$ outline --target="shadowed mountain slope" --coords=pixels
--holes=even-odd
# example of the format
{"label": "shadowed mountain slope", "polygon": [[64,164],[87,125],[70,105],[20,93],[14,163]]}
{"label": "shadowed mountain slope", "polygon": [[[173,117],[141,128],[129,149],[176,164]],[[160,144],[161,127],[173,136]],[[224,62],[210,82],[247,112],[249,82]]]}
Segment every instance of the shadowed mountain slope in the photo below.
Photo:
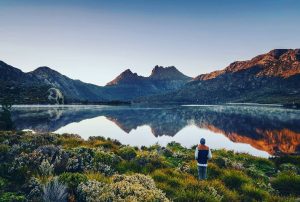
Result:
{"label": "shadowed mountain slope", "polygon": [[278,103],[300,103],[300,49],[275,49],[266,54],[260,55],[248,61],[244,61],[234,62],[224,69],[207,74],[203,74],[195,78],[195,79],[176,91],[162,96],[153,96],[137,100],[136,102],[149,103],[157,102],[158,103],[189,103],[208,104],[215,103],[238,102]]}

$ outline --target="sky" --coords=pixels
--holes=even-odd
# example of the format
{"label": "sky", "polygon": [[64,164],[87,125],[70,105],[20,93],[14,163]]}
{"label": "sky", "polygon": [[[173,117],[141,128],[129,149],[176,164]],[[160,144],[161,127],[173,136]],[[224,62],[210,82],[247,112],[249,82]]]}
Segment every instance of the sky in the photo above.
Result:
{"label": "sky", "polygon": [[186,75],[193,77],[205,73],[224,68],[232,62],[239,60],[246,60],[276,48],[300,48],[300,0],[211,0],[207,1],[195,0],[55,0],[0,0],[0,60],[18,68],[25,72],[31,71],[40,66],[47,66],[71,78],[99,85],[104,85],[128,68],[142,76],[149,76],[155,65],[169,66],[173,65]]}

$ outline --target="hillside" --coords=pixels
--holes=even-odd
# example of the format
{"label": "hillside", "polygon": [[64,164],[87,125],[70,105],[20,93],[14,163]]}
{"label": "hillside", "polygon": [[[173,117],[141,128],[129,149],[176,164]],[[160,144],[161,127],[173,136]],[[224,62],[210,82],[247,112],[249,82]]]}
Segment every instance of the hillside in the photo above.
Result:
{"label": "hillside", "polygon": [[300,195],[299,156],[276,157],[269,159],[260,158],[245,154],[222,150],[212,150],[213,157],[208,164],[208,180],[198,180],[197,168],[194,156],[194,147],[186,148],[175,142],[171,142],[164,147],[157,144],[149,147],[135,147],[123,145],[116,140],[106,139],[102,137],[91,137],[86,141],[75,135],[67,134],[59,135],[51,133],[37,134],[6,131],[8,132],[0,132],[1,163],[0,184],[0,201],[68,201],[84,201],[90,202],[103,201],[156,201],[160,202],[175,201],[211,201],[219,202],[228,201],[236,202],[241,201],[296,201]]}
{"label": "hillside", "polygon": [[85,83],[79,80],[74,80],[64,75],[63,75],[56,71],[48,67],[40,67],[35,70],[31,72],[27,73],[30,75],[37,78],[40,82],[41,83],[54,87],[60,90],[66,98],[68,102],[74,102],[83,101],[87,100],[91,102],[96,101],[102,101],[106,100],[103,97],[102,92],[102,88],[99,86],[87,83]]}

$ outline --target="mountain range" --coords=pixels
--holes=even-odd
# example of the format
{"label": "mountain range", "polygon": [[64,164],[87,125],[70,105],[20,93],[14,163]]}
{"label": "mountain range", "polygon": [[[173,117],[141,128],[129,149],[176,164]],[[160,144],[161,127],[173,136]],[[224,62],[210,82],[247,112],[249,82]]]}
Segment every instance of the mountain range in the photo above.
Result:
{"label": "mountain range", "polygon": [[161,95],[138,99],[138,102],[159,103],[180,103],[209,104],[235,102],[276,103],[282,103],[286,104],[295,103],[300,103],[300,49],[275,49],[268,53],[257,56],[250,60],[233,62],[229,66],[222,70],[212,72],[208,74],[203,74],[198,76],[181,88],[173,92]]}
{"label": "mountain range", "polygon": [[229,66],[222,70],[200,75],[193,78],[186,76],[173,66],[168,67],[156,66],[153,69],[149,77],[140,76],[128,69],[104,86],[99,86],[72,79],[48,67],[40,67],[33,71],[26,73],[1,61],[0,62],[0,99],[8,99],[17,104],[36,104],[57,103],[60,96],[64,97],[64,102],[68,103],[124,101],[129,101],[135,103],[155,103],[208,104],[236,102],[279,103],[287,104],[294,103],[300,103],[300,49],[276,49],[264,54],[257,56],[250,60],[233,62]]}

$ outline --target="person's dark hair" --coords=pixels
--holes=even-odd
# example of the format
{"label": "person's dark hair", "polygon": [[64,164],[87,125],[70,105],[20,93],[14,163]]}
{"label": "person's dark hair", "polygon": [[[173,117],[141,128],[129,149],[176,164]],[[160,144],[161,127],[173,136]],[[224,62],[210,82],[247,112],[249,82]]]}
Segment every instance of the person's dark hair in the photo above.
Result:
{"label": "person's dark hair", "polygon": [[200,144],[204,145],[205,143],[205,139],[203,138],[200,139]]}

